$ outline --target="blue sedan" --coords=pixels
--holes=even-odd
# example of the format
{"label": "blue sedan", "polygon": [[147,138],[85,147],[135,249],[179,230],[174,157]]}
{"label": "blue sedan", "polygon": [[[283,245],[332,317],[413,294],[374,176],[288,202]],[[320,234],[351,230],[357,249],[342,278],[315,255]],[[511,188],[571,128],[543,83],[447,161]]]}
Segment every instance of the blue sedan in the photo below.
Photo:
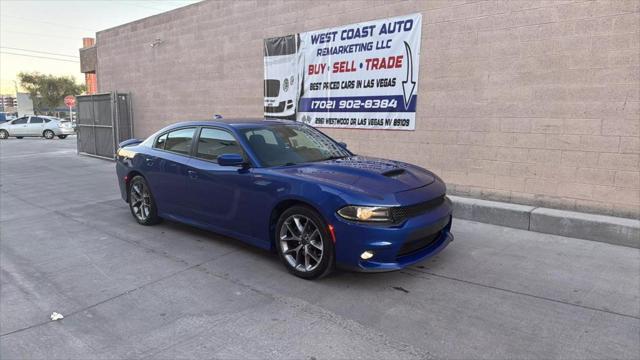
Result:
{"label": "blue sedan", "polygon": [[452,211],[451,201],[445,196],[446,186],[438,176],[420,167],[396,161],[353,155],[345,144],[337,142],[313,127],[290,121],[237,121],[183,122],[168,126],[142,141],[134,139],[121,143],[117,153],[116,170],[122,198],[128,202],[133,217],[140,224],[151,225],[165,219],[184,223],[239,239],[255,246],[276,251],[289,271],[299,277],[310,279],[325,276],[336,267],[361,271],[382,271],[397,270],[437,254],[454,239],[451,233]]}

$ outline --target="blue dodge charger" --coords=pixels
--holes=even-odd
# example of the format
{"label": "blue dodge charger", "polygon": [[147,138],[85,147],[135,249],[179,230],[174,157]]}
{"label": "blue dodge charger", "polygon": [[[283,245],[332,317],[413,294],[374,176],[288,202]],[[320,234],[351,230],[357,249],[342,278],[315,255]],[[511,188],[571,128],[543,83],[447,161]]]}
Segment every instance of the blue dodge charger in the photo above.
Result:
{"label": "blue dodge charger", "polygon": [[313,127],[290,121],[225,120],[215,121],[181,122],[164,128],[143,141],[132,139],[121,143],[117,153],[116,169],[121,193],[136,221],[144,225],[156,224],[162,219],[177,221],[236,238],[259,247],[276,251],[289,271],[299,277],[311,279],[326,275],[336,267],[364,271],[386,271],[399,269],[437,254],[454,239],[451,233],[452,207],[443,182],[438,176],[422,168],[402,162],[353,155],[345,144],[337,142]]}

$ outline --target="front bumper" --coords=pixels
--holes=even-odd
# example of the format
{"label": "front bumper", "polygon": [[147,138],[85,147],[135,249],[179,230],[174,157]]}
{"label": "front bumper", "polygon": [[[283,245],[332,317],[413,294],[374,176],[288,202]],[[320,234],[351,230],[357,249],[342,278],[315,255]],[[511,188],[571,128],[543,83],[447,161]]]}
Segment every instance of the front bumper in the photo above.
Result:
{"label": "front bumper", "polygon": [[288,100],[284,100],[277,103],[277,100],[273,101],[265,102],[264,107],[264,115],[268,117],[288,117],[295,116],[296,113],[294,107],[294,102],[293,98]]}
{"label": "front bumper", "polygon": [[[345,220],[336,215],[333,223],[336,240],[336,265],[340,268],[351,270],[370,272],[377,272],[398,270],[433,256],[443,250],[454,238],[451,232],[452,218],[452,203],[447,199],[442,205],[425,213],[407,220],[403,224],[396,226],[386,226],[353,222]],[[360,259],[360,255],[367,250],[372,251],[375,255],[367,260]]]}

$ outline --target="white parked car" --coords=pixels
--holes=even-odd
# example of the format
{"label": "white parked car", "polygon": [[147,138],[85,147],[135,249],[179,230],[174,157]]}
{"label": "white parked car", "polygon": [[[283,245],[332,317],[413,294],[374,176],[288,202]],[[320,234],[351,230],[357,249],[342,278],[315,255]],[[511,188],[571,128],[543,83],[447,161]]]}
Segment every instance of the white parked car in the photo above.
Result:
{"label": "white parked car", "polygon": [[72,123],[55,117],[38,115],[27,115],[14,120],[8,121],[0,124],[0,139],[6,139],[9,137],[15,137],[19,139],[26,137],[43,137],[47,139],[52,139],[56,136],[64,140],[67,136],[75,133]]}

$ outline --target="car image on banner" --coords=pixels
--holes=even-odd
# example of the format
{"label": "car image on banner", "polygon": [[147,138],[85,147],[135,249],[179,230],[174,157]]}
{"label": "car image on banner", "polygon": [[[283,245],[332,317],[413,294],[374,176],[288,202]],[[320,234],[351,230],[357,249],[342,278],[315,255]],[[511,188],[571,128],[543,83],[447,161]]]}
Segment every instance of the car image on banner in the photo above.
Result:
{"label": "car image on banner", "polygon": [[[265,118],[295,119],[316,127],[330,127],[372,129],[415,130],[415,117],[417,105],[421,30],[422,15],[417,14],[371,21],[274,38],[265,39],[264,75],[265,79]],[[289,85],[283,82],[288,77],[297,81],[296,91],[283,95],[282,91]]]}
{"label": "car image on banner", "polygon": [[300,75],[298,70],[300,37],[296,35],[267,39],[264,42],[264,67],[265,71],[264,88],[264,118],[285,119],[295,120],[298,101],[300,93]]}

